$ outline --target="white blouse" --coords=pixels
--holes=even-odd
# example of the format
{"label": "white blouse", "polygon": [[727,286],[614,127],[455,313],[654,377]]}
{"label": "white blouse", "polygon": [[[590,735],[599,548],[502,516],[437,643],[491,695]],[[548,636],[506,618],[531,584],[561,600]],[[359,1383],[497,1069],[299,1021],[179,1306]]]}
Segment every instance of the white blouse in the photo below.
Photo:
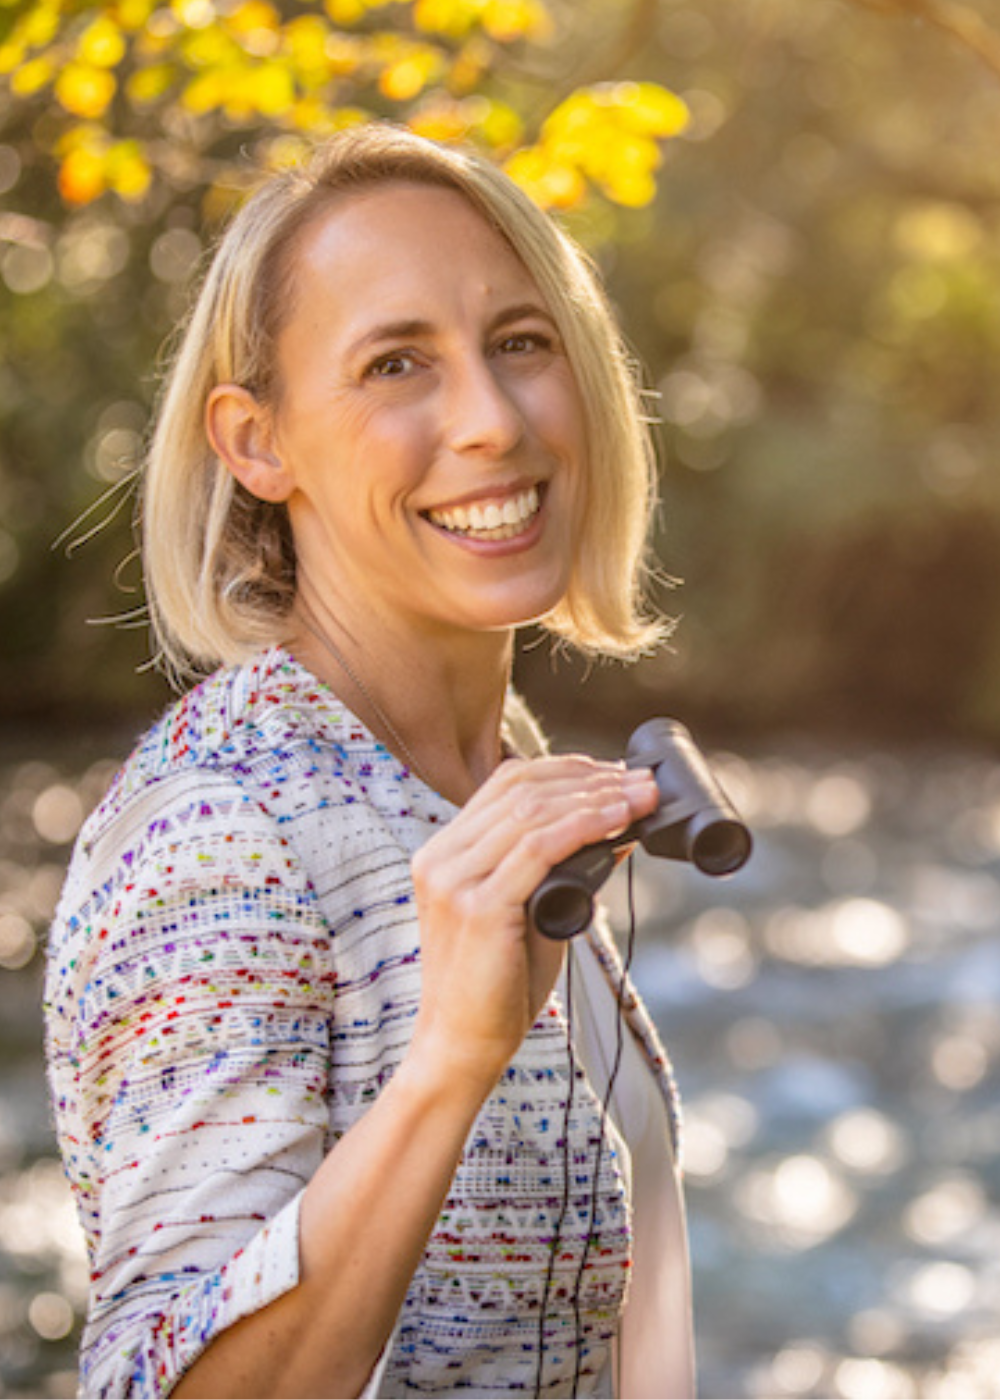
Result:
{"label": "white blouse", "polygon": [[[50,1080],[61,1148],[87,1237],[93,1282],[82,1350],[83,1395],[165,1395],[218,1332],[298,1282],[298,1208],[303,1189],[330,1148],[365,1112],[404,1054],[419,995],[419,937],[408,867],[414,851],[456,810],[399,764],[321,683],[279,647],[242,666],[217,673],[181,700],[146,735],[81,833],[52,931],[46,995]],[[607,935],[598,928],[574,943],[572,1054],[563,993],[555,992],[474,1124],[446,1204],[366,1394],[532,1394],[540,1374],[544,1394],[581,1394],[684,1396],[693,1391],[687,1254],[676,1164],[676,1100],[663,1049],[633,990],[625,987],[624,1062],[605,1123],[600,1107],[614,1045],[618,959]],[[525,752],[537,742],[527,717],[513,697],[508,708],[509,743]]]}

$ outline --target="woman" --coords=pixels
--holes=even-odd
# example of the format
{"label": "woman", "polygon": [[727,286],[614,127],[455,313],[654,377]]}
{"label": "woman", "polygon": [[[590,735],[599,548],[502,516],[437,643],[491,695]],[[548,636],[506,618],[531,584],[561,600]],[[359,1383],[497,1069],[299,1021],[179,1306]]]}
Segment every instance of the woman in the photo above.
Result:
{"label": "woman", "polygon": [[[627,367],[605,304],[579,252],[501,173],[475,158],[378,125],[338,136],[302,171],[272,177],[240,211],[214,257],[173,368],[146,470],[142,516],[149,605],[166,662],[185,674],[219,665],[148,733],[83,831],[53,930],[47,1003],[51,1080],[61,1144],[87,1235],[94,1275],[82,1356],[85,1395],[682,1394],[692,1387],[685,1240],[671,1137],[672,1088],[649,1020],[624,987],[631,1032],[615,1045],[617,965],[598,929],[570,952],[526,926],[524,903],[548,868],[585,844],[616,834],[657,805],[651,774],[579,757],[547,757],[509,686],[513,629],[533,619],[588,650],[635,653],[657,634],[637,608],[651,493],[651,461]],[[601,1109],[615,1052],[624,1062],[607,1114]]]}

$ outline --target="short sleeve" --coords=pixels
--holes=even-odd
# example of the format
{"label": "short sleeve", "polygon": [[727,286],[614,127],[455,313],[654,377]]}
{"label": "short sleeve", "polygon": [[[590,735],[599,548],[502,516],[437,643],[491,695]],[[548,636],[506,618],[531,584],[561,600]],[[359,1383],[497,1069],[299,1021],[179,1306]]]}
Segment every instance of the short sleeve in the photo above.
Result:
{"label": "short sleeve", "polygon": [[329,1146],[328,1077],[335,992],[328,933],[309,882],[277,821],[235,783],[218,774],[203,774],[165,781],[152,820],[129,819],[128,808],[95,852],[78,850],[52,931],[46,992],[47,1040],[58,1135],[86,1234],[92,1269],[90,1312],[82,1346],[82,1393],[93,1396],[166,1395],[204,1347],[226,1326],[266,1305],[299,1282],[298,1211],[300,1195]]}

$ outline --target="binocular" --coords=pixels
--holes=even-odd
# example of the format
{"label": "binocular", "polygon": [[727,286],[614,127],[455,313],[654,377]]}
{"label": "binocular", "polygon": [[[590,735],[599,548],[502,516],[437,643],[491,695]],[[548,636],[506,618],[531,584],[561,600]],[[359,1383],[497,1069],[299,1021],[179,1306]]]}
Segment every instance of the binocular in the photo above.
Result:
{"label": "binocular", "polygon": [[539,932],[553,939],[566,940],[588,928],[593,917],[594,895],[613,871],[622,850],[637,841],[652,856],[690,861],[702,872],[716,877],[731,874],[744,865],[753,849],[750,833],[716,781],[686,727],[675,720],[663,718],[648,721],[635,730],[628,743],[625,762],[629,768],[651,767],[660,793],[658,809],[615,838],[589,845],[555,866],[536,889],[527,904],[528,917]]}

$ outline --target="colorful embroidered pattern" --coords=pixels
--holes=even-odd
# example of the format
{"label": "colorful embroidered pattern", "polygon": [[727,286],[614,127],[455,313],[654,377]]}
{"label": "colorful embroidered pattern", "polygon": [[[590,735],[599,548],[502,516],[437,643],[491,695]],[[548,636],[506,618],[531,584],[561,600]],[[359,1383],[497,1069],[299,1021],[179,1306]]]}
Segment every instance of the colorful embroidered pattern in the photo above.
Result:
{"label": "colorful embroidered pattern", "polygon": [[[332,1144],[361,1117],[403,1057],[419,996],[419,941],[409,874],[410,856],[455,809],[409,774],[308,672],[277,648],[245,666],[218,673],[183,699],[148,733],[81,834],[52,932],[46,998],[50,1078],[61,1148],[85,1229],[92,1266],[91,1306],[81,1351],[85,1395],[164,1395],[214,1335],[296,1284],[299,1196]],[[565,1020],[554,996],[477,1119],[447,1202],[407,1296],[383,1384],[385,1393],[516,1395],[534,1390],[539,1304],[563,1191],[563,1126],[569,1074]],[[573,1292],[589,1219],[593,1162],[600,1156],[594,1237],[578,1291],[585,1340],[580,1394],[591,1393],[620,1314],[630,1259],[629,1210],[612,1141],[598,1154],[599,1105],[578,1070],[567,1142],[571,1192],[545,1319],[546,1393],[565,1393],[576,1367]]]}

